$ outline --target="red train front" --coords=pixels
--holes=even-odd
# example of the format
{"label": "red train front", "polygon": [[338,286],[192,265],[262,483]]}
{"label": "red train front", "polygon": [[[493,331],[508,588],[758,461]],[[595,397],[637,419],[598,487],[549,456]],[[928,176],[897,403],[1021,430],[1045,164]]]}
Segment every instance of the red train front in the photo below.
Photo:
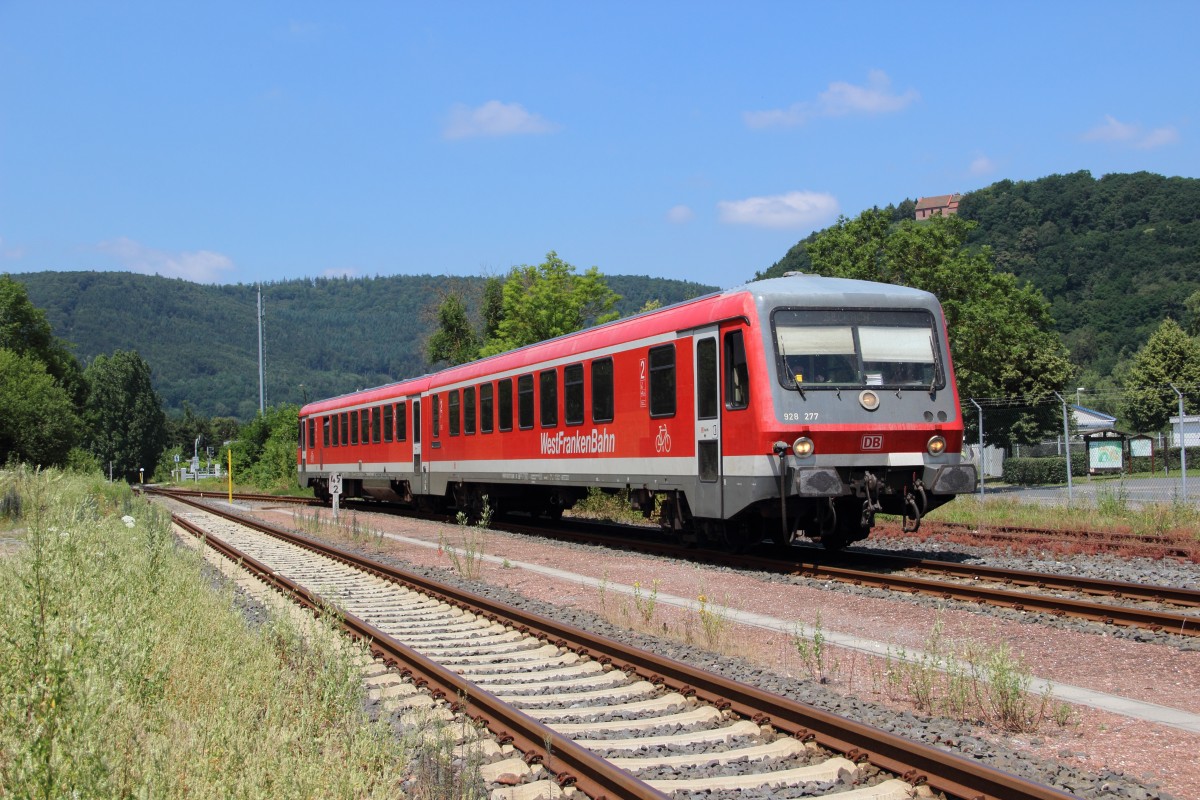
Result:
{"label": "red train front", "polygon": [[331,475],[341,475],[344,494],[477,511],[485,495],[496,510],[556,516],[595,489],[628,492],[634,505],[651,510],[658,499],[663,525],[692,540],[734,547],[804,534],[834,548],[867,537],[877,512],[903,514],[915,521],[926,511],[976,487],[975,467],[961,460],[962,423],[940,308],[932,295],[903,287],[802,275],[762,281],[404,382],[306,405],[301,411],[300,482],[326,497]]}

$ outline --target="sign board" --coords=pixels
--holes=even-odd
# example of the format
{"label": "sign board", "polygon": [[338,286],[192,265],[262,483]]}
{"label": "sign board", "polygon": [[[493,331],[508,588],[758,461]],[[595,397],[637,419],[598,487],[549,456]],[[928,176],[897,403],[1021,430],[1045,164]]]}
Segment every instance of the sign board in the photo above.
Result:
{"label": "sign board", "polygon": [[1132,457],[1150,457],[1152,454],[1152,441],[1149,439],[1132,439],[1130,442],[1130,449]]}
{"label": "sign board", "polygon": [[1120,440],[1106,441],[1094,441],[1088,442],[1089,467],[1092,470],[1120,470],[1123,465],[1123,450]]}
{"label": "sign board", "polygon": [[329,489],[332,499],[332,514],[335,521],[339,518],[340,497],[343,490],[343,483],[342,476],[338,473],[332,473],[329,477]]}

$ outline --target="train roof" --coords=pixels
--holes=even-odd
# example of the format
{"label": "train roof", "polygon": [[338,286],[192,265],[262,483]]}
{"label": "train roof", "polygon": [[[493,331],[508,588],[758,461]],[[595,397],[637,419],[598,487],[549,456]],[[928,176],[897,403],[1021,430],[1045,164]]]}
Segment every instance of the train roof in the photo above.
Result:
{"label": "train roof", "polygon": [[425,391],[431,386],[470,380],[519,369],[524,365],[549,361],[596,349],[667,332],[690,330],[737,317],[755,318],[754,309],[788,306],[855,307],[885,305],[904,308],[936,308],[938,302],[932,294],[913,288],[868,281],[826,277],[804,273],[789,273],[782,277],[751,282],[610,322],[425,375],[306,404],[299,412],[304,415],[415,395]]}

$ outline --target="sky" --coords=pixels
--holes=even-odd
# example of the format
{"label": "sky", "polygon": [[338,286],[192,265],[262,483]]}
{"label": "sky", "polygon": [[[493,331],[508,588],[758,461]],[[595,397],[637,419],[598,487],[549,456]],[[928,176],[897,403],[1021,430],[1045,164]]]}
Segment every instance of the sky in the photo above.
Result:
{"label": "sky", "polygon": [[55,270],[124,270],[223,285],[330,276],[501,275],[517,264],[540,264],[551,249],[579,270],[684,279],[727,288],[751,279],[811,232],[875,206],[1087,169],[1095,176],[1144,170],[1168,176],[1200,177],[1200,2],[819,3],[601,2],[73,2],[0,0],[0,274]]}

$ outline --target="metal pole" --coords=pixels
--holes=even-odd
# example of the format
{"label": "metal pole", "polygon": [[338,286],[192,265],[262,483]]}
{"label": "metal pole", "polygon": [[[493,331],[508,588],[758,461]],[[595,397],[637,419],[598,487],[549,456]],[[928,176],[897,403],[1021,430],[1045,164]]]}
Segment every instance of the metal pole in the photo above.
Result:
{"label": "metal pole", "polygon": [[984,439],[984,427],[982,407],[973,398],[969,398],[970,402],[977,408],[978,412],[979,440],[979,489],[981,501],[984,499],[985,489],[985,462]]}
{"label": "metal pole", "polygon": [[263,317],[261,287],[259,283],[257,295],[258,337],[258,355],[260,402],[260,414],[265,414],[265,395],[263,361],[263,333],[262,329]]}
{"label": "metal pole", "polygon": [[1180,453],[1181,475],[1181,490],[1183,499],[1186,501],[1188,497],[1187,486],[1186,449],[1186,443],[1184,421],[1184,396],[1176,387],[1173,383],[1168,384],[1176,394],[1178,398],[1179,420]]}
{"label": "metal pole", "polygon": [[1063,421],[1063,435],[1066,446],[1066,459],[1068,490],[1068,497],[1069,503],[1073,502],[1073,484],[1068,419],[1067,404],[1063,397],[1056,391],[1055,396],[1059,399],[1062,405]]}

